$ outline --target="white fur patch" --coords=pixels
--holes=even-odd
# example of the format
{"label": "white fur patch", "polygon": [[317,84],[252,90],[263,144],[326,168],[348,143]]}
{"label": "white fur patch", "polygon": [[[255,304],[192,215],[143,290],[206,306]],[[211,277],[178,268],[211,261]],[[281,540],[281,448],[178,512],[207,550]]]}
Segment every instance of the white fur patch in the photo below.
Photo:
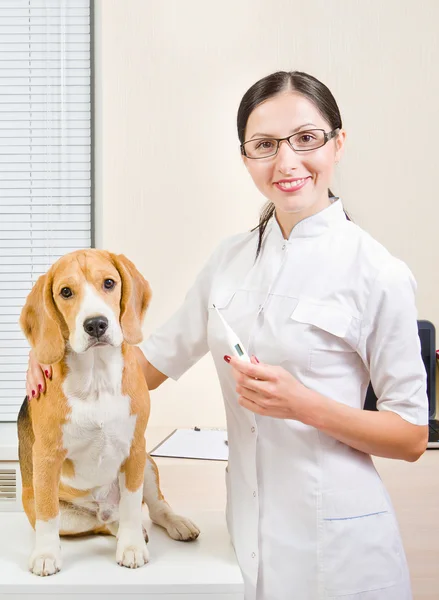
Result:
{"label": "white fur patch", "polygon": [[119,527],[117,537],[118,538],[116,556],[116,560],[121,566],[125,566],[129,568],[136,568],[144,565],[149,559],[149,555],[144,538],[142,523],[142,507],[143,485],[139,486],[138,490],[132,492],[127,489],[125,485],[125,474],[120,472],[119,479],[121,496],[119,508]]}
{"label": "white fur patch", "polygon": [[104,299],[91,284],[87,283],[84,287],[84,295],[77,315],[75,321],[75,330],[71,332],[69,341],[72,349],[77,353],[82,353],[86,351],[89,346],[91,339],[84,329],[84,323],[87,319],[100,316],[108,318],[108,327],[103,338],[105,341],[113,346],[121,346],[123,339],[123,335],[118,318],[116,316],[111,306],[106,303]]}
{"label": "white fur patch", "polygon": [[70,353],[65,357],[69,372],[63,384],[63,390],[67,398],[71,412],[63,428],[63,444],[67,452],[67,458],[73,461],[75,474],[72,478],[62,477],[62,482],[77,489],[93,489],[93,500],[103,502],[118,497],[114,489],[117,484],[119,468],[130,452],[136,421],[136,415],[130,415],[131,399],[121,392],[123,365],[123,358],[121,348],[105,347],[91,348],[84,354]]}
{"label": "white fur patch", "polygon": [[157,480],[156,476],[151,460],[147,460],[144,473],[143,496],[149,507],[154,509],[155,505],[160,504],[162,502],[159,495],[159,489],[157,484]]}
{"label": "white fur patch", "polygon": [[125,473],[120,473],[119,476],[120,490],[121,496],[119,509],[120,513],[120,527],[127,525],[131,528],[141,525],[142,519],[142,510],[143,488],[141,484],[136,491],[133,492],[127,489],[125,483]]}
{"label": "white fur patch", "polygon": [[53,575],[61,569],[61,553],[59,533],[60,515],[47,521],[37,519],[35,525],[36,539],[35,548],[29,560],[29,568],[35,574],[41,576]]}

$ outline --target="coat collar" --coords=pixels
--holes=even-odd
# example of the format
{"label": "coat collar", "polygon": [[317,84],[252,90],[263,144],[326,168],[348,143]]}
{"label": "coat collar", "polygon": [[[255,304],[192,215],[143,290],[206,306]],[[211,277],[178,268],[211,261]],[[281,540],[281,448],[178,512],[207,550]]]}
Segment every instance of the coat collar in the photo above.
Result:
{"label": "coat collar", "polygon": [[285,240],[277,220],[274,215],[267,226],[267,236],[277,242],[279,241],[283,243],[298,238],[319,236],[325,233],[330,229],[346,221],[346,217],[341,199],[335,197],[330,206],[313,215],[302,220],[293,227],[288,240]]}

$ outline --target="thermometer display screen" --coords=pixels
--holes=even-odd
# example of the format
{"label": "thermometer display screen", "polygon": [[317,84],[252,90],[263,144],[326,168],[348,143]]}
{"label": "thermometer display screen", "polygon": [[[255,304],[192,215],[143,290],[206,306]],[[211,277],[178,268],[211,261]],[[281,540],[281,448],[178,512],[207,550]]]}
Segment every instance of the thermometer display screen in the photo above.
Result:
{"label": "thermometer display screen", "polygon": [[243,353],[241,346],[238,344],[237,343],[234,347],[236,350],[239,356],[243,356],[244,355],[244,351]]}

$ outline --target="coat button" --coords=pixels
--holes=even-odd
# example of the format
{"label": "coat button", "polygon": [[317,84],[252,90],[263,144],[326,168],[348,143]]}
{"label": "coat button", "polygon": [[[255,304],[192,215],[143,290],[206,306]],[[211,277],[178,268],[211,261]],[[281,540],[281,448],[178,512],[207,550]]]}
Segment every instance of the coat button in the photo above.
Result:
{"label": "coat button", "polygon": [[252,427],[251,430],[252,433],[255,433],[255,427]]}
{"label": "coat button", "polygon": [[253,497],[256,497],[256,491],[253,492]]}
{"label": "coat button", "polygon": [[255,558],[256,556],[257,555],[253,552],[251,555],[252,558]]}

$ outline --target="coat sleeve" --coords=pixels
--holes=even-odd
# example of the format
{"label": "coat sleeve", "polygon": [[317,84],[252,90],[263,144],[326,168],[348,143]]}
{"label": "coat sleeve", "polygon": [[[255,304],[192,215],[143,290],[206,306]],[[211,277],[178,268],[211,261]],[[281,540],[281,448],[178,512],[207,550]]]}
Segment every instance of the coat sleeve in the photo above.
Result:
{"label": "coat sleeve", "polygon": [[377,410],[386,410],[395,412],[408,422],[419,425],[428,425],[428,402],[426,390],[426,372],[422,358],[417,323],[417,313],[415,301],[416,282],[408,267],[401,261],[395,259],[381,270],[373,285],[363,317],[358,351],[370,373],[370,378],[377,400]]}
{"label": "coat sleeve", "polygon": [[157,330],[144,342],[140,346],[147,360],[158,370],[172,379],[177,380],[202,357],[208,352],[207,333],[208,301],[212,280],[218,264],[223,243],[217,248],[196,278],[195,282],[189,290],[180,308]]}

